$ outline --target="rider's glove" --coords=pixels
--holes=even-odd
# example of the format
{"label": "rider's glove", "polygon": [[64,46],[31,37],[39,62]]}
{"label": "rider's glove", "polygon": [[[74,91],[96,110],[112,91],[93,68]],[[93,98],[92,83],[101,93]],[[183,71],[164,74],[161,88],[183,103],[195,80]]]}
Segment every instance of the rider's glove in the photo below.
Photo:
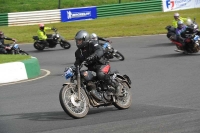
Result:
{"label": "rider's glove", "polygon": [[111,43],[113,42],[109,40],[108,40],[105,41]]}
{"label": "rider's glove", "polygon": [[74,71],[76,70],[76,66],[72,65],[72,66],[69,67]]}
{"label": "rider's glove", "polygon": [[90,64],[95,60],[96,56],[94,55],[90,55],[86,60],[87,64]]}
{"label": "rider's glove", "polygon": [[16,42],[17,40],[16,39],[12,39],[12,41]]}
{"label": "rider's glove", "polygon": [[51,28],[51,30],[56,30],[56,28]]}
{"label": "rider's glove", "polygon": [[10,47],[5,47],[5,49],[10,50],[12,48]]}

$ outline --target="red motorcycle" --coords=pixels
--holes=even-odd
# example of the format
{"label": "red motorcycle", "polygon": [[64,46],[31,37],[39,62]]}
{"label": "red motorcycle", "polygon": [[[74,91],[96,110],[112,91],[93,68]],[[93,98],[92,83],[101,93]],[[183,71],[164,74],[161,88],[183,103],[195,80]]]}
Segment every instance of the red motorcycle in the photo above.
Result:
{"label": "red motorcycle", "polygon": [[177,49],[174,51],[178,52],[191,53],[195,53],[199,52],[200,48],[199,43],[200,45],[200,32],[198,30],[198,26],[195,22],[195,18],[193,22],[191,19],[188,19],[187,23],[188,27],[193,27],[190,29],[194,29],[192,31],[186,30],[186,34],[185,35],[186,39],[185,40],[185,44],[187,47],[188,48],[183,47],[183,43],[182,45],[178,40],[177,42],[176,35],[176,29],[174,27],[170,26],[170,25],[165,28],[168,31],[167,36],[170,41],[176,45]]}

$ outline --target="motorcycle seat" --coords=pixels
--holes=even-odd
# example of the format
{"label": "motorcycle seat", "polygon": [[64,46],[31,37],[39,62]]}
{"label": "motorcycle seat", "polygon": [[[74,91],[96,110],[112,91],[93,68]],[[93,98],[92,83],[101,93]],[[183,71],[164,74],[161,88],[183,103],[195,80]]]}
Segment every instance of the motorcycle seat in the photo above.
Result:
{"label": "motorcycle seat", "polygon": [[33,36],[32,38],[35,40],[39,40],[38,36]]}

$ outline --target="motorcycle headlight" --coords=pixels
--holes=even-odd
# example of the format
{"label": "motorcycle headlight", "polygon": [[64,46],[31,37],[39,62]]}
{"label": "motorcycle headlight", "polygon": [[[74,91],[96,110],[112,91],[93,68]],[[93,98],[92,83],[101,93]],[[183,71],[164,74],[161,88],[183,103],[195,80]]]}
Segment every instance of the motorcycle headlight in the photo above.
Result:
{"label": "motorcycle headlight", "polygon": [[67,79],[71,78],[74,74],[72,69],[70,67],[68,68],[64,71],[64,75],[66,79]]}
{"label": "motorcycle headlight", "polygon": [[13,48],[14,47],[16,49],[20,48],[19,47],[19,45],[18,44],[14,44]]}
{"label": "motorcycle headlight", "polygon": [[57,34],[56,37],[59,38],[59,34]]}
{"label": "motorcycle headlight", "polygon": [[107,45],[108,49],[111,49],[111,45],[109,44]]}

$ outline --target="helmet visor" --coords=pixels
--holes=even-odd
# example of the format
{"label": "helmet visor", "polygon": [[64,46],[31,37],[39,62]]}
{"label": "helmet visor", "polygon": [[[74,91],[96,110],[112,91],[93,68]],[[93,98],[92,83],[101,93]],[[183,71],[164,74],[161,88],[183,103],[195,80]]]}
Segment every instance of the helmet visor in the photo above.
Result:
{"label": "helmet visor", "polygon": [[178,24],[178,28],[182,28],[183,26],[183,24]]}
{"label": "helmet visor", "polygon": [[76,39],[76,44],[78,48],[81,48],[82,46],[83,40],[81,39]]}

